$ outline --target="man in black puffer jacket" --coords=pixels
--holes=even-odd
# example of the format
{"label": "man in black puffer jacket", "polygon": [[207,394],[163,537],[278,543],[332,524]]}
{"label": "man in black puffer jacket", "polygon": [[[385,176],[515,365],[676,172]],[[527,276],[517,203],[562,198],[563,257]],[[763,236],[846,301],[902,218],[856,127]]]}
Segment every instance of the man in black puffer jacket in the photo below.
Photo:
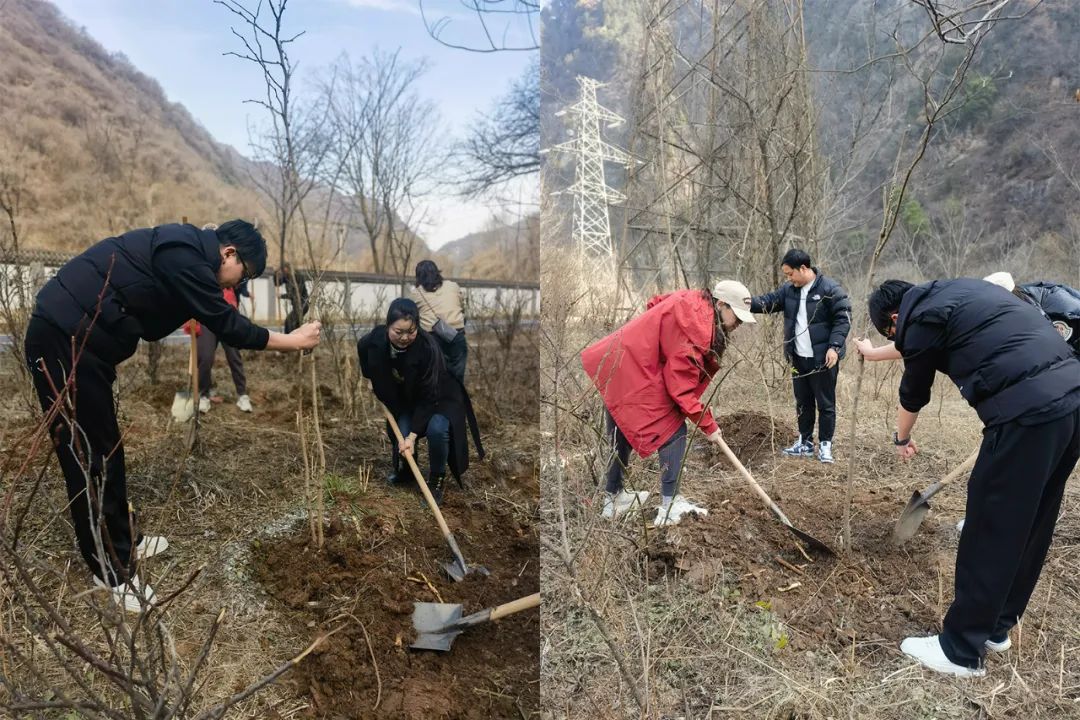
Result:
{"label": "man in black puffer jacket", "polygon": [[752,298],[750,310],[755,313],[784,312],[784,354],[791,364],[799,432],[799,436],[792,446],[783,450],[784,454],[796,457],[810,457],[814,455],[813,435],[816,408],[819,431],[818,459],[824,463],[833,463],[832,443],[835,426],[835,392],[839,361],[844,357],[846,340],[850,327],[850,300],[841,286],[812,267],[810,257],[804,250],[792,249],[785,254],[781,268],[788,282],[773,292]]}
{"label": "man in black puffer jacket", "polygon": [[139,340],[160,340],[194,317],[229,346],[248,349],[303,350],[319,344],[319,323],[311,323],[286,336],[252,324],[224,299],[221,290],[262,274],[266,261],[266,244],[256,229],[248,222],[233,219],[213,231],[175,224],[137,230],[101,241],[61,267],[39,292],[26,334],[25,355],[67,485],[71,513],[80,550],[99,586],[112,588],[114,597],[128,610],[135,611],[154,600],[152,589],[140,586],[134,571],[136,562],[168,547],[164,537],[133,538],[129,520],[124,454],[112,392],[117,365],[134,354]]}
{"label": "man in black puffer jacket", "polygon": [[954,600],[946,616],[940,636],[904,639],[900,649],[930,669],[959,676],[983,675],[982,660],[987,650],[1003,651],[1012,645],[1007,632],[1020,620],[1037,581],[1051,541],[1067,479],[1080,457],[1080,362],[1056,330],[1034,306],[982,280],[960,279],[916,285],[896,280],[885,281],[869,298],[872,324],[903,354],[905,368],[899,391],[900,406],[894,443],[902,460],[910,459],[918,451],[911,434],[921,408],[928,404],[936,371],[947,374],[984,423],[983,441],[969,480],[966,518],[957,551]]}

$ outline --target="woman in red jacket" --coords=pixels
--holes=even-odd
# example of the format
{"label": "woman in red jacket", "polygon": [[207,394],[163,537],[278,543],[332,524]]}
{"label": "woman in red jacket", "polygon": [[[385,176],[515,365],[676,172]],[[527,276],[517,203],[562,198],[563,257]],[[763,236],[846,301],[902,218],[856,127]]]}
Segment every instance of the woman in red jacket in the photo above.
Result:
{"label": "woman in red jacket", "polygon": [[676,524],[686,512],[708,512],[675,493],[686,444],[686,417],[695,422],[710,441],[716,442],[721,435],[717,424],[700,399],[717,371],[729,334],[743,322],[756,322],[749,310],[751,295],[745,286],[736,281],[721,281],[711,290],[683,290],[650,299],[646,312],[586,349],[581,355],[583,367],[600,393],[606,408],[606,427],[616,451],[608,470],[603,516],[617,517],[645,501],[649,493],[624,491],[623,474],[632,448],[643,458],[660,451],[662,506],[654,525]]}

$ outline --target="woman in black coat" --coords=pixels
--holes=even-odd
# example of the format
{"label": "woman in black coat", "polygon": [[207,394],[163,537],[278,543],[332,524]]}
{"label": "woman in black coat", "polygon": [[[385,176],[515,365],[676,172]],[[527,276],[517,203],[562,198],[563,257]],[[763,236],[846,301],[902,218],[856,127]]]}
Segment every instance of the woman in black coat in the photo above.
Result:
{"label": "woman in black coat", "polygon": [[388,477],[391,484],[398,484],[406,474],[401,467],[400,452],[414,452],[416,438],[428,438],[429,467],[428,485],[437,502],[441,504],[447,468],[460,483],[469,461],[467,433],[470,429],[480,457],[484,455],[470,399],[461,382],[448,372],[445,360],[435,338],[420,328],[418,307],[411,299],[399,298],[390,303],[385,325],[378,326],[360,339],[357,347],[362,374],[371,380],[375,394],[394,416],[405,441],[399,447],[391,432],[393,473]]}

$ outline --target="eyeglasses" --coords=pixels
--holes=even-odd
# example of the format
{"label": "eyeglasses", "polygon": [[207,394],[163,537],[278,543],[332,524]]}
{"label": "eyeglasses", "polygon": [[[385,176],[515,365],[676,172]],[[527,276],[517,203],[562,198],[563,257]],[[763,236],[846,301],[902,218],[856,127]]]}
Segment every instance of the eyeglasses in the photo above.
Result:
{"label": "eyeglasses", "polygon": [[236,255],[237,260],[241,263],[243,270],[244,275],[244,279],[249,280],[254,280],[256,276],[249,268],[245,261],[243,259],[238,249],[234,248]]}

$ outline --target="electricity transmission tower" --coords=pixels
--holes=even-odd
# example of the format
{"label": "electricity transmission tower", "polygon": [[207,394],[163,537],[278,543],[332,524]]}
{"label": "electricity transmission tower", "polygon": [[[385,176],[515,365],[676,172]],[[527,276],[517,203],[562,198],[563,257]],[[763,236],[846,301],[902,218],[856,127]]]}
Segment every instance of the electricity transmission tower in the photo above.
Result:
{"label": "electricity transmission tower", "polygon": [[596,90],[604,85],[591,77],[577,76],[581,96],[578,102],[555,114],[559,117],[571,116],[573,139],[549,149],[573,155],[576,160],[575,180],[567,189],[552,194],[568,194],[574,197],[575,208],[574,227],[574,241],[583,260],[593,264],[606,265],[614,272],[615,252],[610,229],[608,206],[626,201],[626,196],[607,185],[605,177],[605,162],[619,163],[627,168],[632,162],[631,155],[604,141],[601,136],[601,123],[605,123],[606,128],[613,128],[623,123],[623,118],[597,103]]}

